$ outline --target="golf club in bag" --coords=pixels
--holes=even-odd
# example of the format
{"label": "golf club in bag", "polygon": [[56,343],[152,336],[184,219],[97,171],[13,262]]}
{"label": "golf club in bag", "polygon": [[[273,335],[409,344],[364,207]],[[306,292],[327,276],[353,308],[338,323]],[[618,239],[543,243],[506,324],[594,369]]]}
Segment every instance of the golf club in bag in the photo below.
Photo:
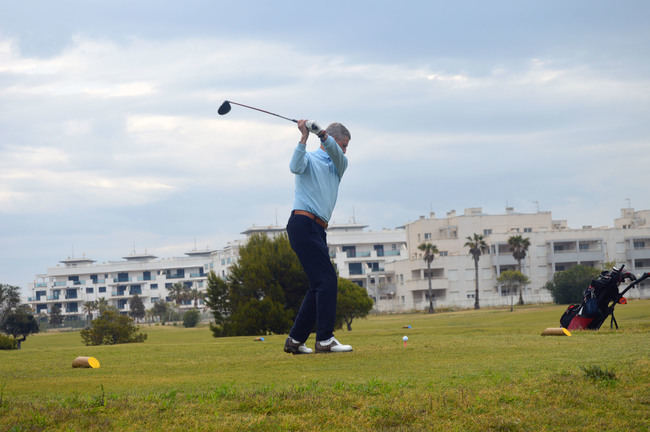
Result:
{"label": "golf club in bag", "polygon": [[[225,100],[218,109],[218,115],[224,115],[230,112],[231,108],[231,104],[237,105],[264,113],[274,116],[296,123],[298,123],[298,120],[289,118],[269,111],[247,105],[232,101]],[[321,129],[314,121],[308,120],[306,124],[307,128],[312,132],[317,134],[320,133]]]}
{"label": "golf club in bag", "polygon": [[[569,330],[579,330],[583,329],[598,330],[602,325],[606,318],[611,315],[610,329],[615,325],[618,330],[618,325],[614,315],[614,309],[617,304],[625,304],[626,300],[624,296],[626,292],[646,279],[650,277],[650,273],[645,273],[637,279],[633,274],[624,270],[625,265],[619,268],[613,267],[611,271],[603,271],[598,278],[593,280],[584,293],[584,298],[581,304],[574,304],[569,306],[560,319],[561,326]],[[619,292],[619,285],[628,278],[631,282],[623,291]]]}

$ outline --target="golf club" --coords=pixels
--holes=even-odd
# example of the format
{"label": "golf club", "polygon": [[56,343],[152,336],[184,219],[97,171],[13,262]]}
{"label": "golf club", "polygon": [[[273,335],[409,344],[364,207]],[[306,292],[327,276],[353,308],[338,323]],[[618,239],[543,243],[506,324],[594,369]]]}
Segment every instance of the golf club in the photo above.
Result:
{"label": "golf club", "polygon": [[235,102],[226,100],[221,105],[218,110],[218,115],[224,115],[231,111],[231,104],[239,105],[240,106],[258,111],[278,117],[287,120],[297,123],[297,120],[285,117],[281,115],[277,114],[261,109]]}

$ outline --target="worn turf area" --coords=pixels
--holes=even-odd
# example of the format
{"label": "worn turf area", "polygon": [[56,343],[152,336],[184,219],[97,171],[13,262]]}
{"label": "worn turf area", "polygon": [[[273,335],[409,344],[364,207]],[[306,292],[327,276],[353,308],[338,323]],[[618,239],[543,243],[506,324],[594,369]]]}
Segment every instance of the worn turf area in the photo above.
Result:
{"label": "worn turf area", "polygon": [[[191,329],[167,326],[141,327],[149,335],[145,343],[111,346],[85,347],[78,332],[31,335],[19,351],[0,351],[0,431],[63,430],[137,430],[382,431],[532,431],[650,430],[650,301],[632,301],[617,308],[618,331],[609,330],[609,319],[600,332],[579,332],[570,337],[540,337],[543,328],[558,326],[563,306],[528,306],[512,312],[500,309],[423,314],[373,316],[353,323],[353,332],[338,331],[337,338],[354,346],[354,353],[292,356],[282,352],[285,335],[268,336],[260,343],[252,337],[214,338],[206,327]],[[101,369],[73,369],[70,364],[76,356],[94,356],[101,362]],[[403,335],[409,335],[406,347],[401,340]]]}

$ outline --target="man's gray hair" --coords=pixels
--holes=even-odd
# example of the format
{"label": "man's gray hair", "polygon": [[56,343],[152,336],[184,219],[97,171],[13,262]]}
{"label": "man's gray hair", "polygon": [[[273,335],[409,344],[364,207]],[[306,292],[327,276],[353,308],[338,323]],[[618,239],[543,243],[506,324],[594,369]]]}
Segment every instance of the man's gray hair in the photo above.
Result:
{"label": "man's gray hair", "polygon": [[326,132],[330,135],[336,140],[342,139],[342,138],[346,137],[351,140],[351,135],[349,131],[345,126],[340,123],[332,123],[327,127]]}

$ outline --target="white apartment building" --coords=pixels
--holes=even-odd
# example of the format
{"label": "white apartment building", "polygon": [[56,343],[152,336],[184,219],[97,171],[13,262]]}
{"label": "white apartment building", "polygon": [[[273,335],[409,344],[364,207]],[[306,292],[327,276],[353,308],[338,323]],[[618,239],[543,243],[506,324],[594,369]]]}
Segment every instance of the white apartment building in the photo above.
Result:
{"label": "white apartment building", "polygon": [[[489,253],[481,256],[479,262],[479,302],[484,306],[509,304],[513,299],[498,286],[497,279],[504,270],[518,268],[508,244],[508,239],[515,234],[530,240],[526,258],[522,262],[522,272],[532,281],[524,290],[524,301],[528,303],[549,302],[553,299],[544,287],[557,271],[565,270],[577,264],[599,267],[608,262],[622,264],[635,273],[650,272],[650,211],[636,212],[632,209],[623,209],[621,218],[616,219],[614,228],[585,226],[580,229],[569,229],[565,220],[553,220],[550,212],[539,212],[530,214],[516,213],[513,208],[507,208],[504,215],[485,215],[480,208],[468,208],[461,216],[450,210],[444,218],[436,218],[434,213],[406,224],[408,259],[387,264],[385,271],[394,276],[395,284],[388,288],[395,293],[392,299],[379,300],[389,304],[381,305],[379,309],[395,311],[423,310],[429,307],[427,266],[417,245],[427,242],[436,245],[439,251],[431,265],[434,305],[441,307],[473,307],[475,294],[475,272],[474,261],[465,243],[474,233],[481,234],[489,246]],[[629,297],[650,297],[648,286],[643,284],[629,293]]]}
{"label": "white apartment building", "polygon": [[[32,295],[28,300],[35,312],[49,314],[55,304],[59,307],[65,320],[84,319],[83,306],[85,302],[94,301],[104,298],[122,313],[128,313],[129,307],[128,300],[136,294],[141,297],[147,309],[160,300],[169,300],[169,289],[176,283],[180,283],[189,288],[204,291],[207,283],[207,275],[211,271],[222,277],[227,276],[229,267],[238,259],[239,243],[233,243],[221,250],[194,250],[186,252],[186,256],[160,259],[152,254],[144,253],[125,256],[123,261],[112,261],[99,263],[89,258],[70,258],[63,260],[55,267],[49,268],[45,274],[37,275],[32,291]],[[192,307],[192,301],[187,301],[181,307]]]}
{"label": "white apartment building", "polygon": [[[435,307],[474,307],[475,275],[474,262],[465,245],[466,238],[476,233],[483,235],[489,247],[489,253],[481,256],[479,263],[479,299],[482,306],[511,304],[511,296],[500,289],[496,280],[504,270],[515,269],[517,264],[507,243],[510,236],[519,235],[529,239],[530,246],[521,268],[532,282],[523,290],[526,303],[551,302],[551,295],[544,287],[556,272],[580,263],[597,267],[607,262],[622,264],[635,273],[650,271],[650,210],[621,209],[621,217],[614,220],[614,227],[586,227],[571,229],[564,220],[553,220],[551,212],[519,213],[508,207],[505,214],[492,215],[484,214],[481,208],[468,208],[461,216],[450,210],[444,218],[436,218],[434,213],[392,230],[366,231],[367,225],[354,223],[330,226],[327,233],[330,256],[340,276],[349,279],[365,288],[375,301],[375,308],[383,313],[428,309],[428,269],[417,246],[426,242],[436,245],[439,251],[431,265],[433,294]],[[225,279],[231,265],[237,261],[242,242],[233,242],[221,250],[188,251],[185,257],[161,259],[149,254],[132,254],[119,261],[99,263],[87,258],[71,258],[37,276],[29,301],[37,313],[49,313],[54,303],[60,307],[64,316],[81,319],[83,303],[103,297],[124,314],[128,312],[128,299],[137,293],[142,298],[147,309],[159,300],[168,298],[168,289],[176,282],[205,291],[207,275],[211,270]],[[263,233],[272,237],[286,233],[282,226],[253,226],[242,233],[248,237],[255,233]],[[642,285],[629,292],[629,297],[650,297],[648,285]]]}

